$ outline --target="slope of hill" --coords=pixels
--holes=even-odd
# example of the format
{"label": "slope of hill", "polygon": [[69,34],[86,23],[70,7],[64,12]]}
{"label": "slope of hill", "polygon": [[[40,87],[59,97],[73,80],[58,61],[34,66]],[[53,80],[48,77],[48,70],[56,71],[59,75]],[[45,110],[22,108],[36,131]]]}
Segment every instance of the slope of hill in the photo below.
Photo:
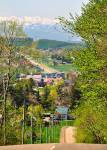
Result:
{"label": "slope of hill", "polygon": [[46,39],[42,39],[37,41],[36,42],[36,48],[39,49],[45,49],[43,50],[47,49],[51,49],[66,48],[72,48],[70,49],[75,48],[80,48],[84,46],[84,44],[80,42],[76,42],[70,43],[61,41],[51,40]]}
{"label": "slope of hill", "polygon": [[38,49],[54,49],[61,48],[66,46],[71,45],[71,43],[59,41],[54,40],[42,39],[37,41],[36,40],[36,45]]}

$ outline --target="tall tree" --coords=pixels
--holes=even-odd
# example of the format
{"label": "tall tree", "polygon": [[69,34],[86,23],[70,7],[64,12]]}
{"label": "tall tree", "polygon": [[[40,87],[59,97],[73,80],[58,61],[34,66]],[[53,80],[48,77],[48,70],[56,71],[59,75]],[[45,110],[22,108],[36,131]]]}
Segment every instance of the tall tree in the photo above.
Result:
{"label": "tall tree", "polygon": [[18,64],[19,56],[17,55],[19,50],[15,45],[14,43],[16,38],[22,35],[23,35],[21,25],[17,24],[18,23],[11,21],[13,22],[8,21],[10,22],[2,22],[0,25],[0,81],[2,89],[3,94],[3,96],[1,92],[1,94],[3,101],[3,109],[4,109],[3,113],[4,119],[4,144],[6,144],[6,102],[8,94],[9,86],[15,73],[18,68]]}

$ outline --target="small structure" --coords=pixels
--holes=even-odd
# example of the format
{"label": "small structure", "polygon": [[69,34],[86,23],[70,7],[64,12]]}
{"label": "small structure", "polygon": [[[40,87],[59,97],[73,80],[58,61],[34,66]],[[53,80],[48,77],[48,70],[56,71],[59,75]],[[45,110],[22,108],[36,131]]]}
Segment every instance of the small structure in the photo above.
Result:
{"label": "small structure", "polygon": [[43,116],[43,122],[45,125],[45,127],[48,127],[51,120],[51,113],[44,113]]}
{"label": "small structure", "polygon": [[33,74],[33,79],[37,81],[41,81],[42,77],[42,75],[40,74],[35,74],[34,76]]}
{"label": "small structure", "polygon": [[61,119],[66,120],[67,120],[68,112],[68,107],[64,106],[59,106],[57,107],[55,112],[56,116],[60,116]]}

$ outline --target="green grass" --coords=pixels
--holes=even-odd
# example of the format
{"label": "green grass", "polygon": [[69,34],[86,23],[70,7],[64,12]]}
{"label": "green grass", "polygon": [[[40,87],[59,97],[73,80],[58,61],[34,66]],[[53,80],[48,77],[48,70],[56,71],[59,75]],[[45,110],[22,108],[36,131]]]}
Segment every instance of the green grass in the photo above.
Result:
{"label": "green grass", "polygon": [[53,66],[51,67],[59,71],[64,72],[68,72],[73,70],[77,70],[76,69],[72,64],[61,64],[57,66]]}
{"label": "green grass", "polygon": [[72,64],[60,64],[56,66],[54,66],[50,64],[45,64],[48,66],[51,68],[52,68],[61,72],[65,72],[66,73],[71,71],[75,71],[76,69],[76,67]]}
{"label": "green grass", "polygon": [[42,60],[42,63],[49,67],[59,71],[62,72],[66,72],[64,73],[72,71],[76,71],[78,69],[72,64],[59,64],[56,66],[54,66],[52,61],[47,59],[48,60],[43,59],[45,60]]}
{"label": "green grass", "polygon": [[47,58],[48,59],[45,58],[41,60],[40,63],[42,62],[44,64],[49,67],[61,72],[65,72],[66,73],[72,71],[77,71],[77,68],[72,64],[59,64],[55,66],[53,64],[53,60],[50,58],[51,59]]}

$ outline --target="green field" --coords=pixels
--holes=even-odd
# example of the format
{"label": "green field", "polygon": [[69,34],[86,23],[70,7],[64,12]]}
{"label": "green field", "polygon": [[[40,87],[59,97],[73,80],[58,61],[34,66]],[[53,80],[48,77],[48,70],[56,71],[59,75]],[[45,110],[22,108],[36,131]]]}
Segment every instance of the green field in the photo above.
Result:
{"label": "green field", "polygon": [[66,73],[71,71],[75,71],[78,69],[72,64],[59,64],[55,66],[54,67],[52,59],[46,58],[48,59],[44,59],[43,58],[42,63],[49,67],[61,72],[65,72]]}
{"label": "green field", "polygon": [[53,66],[51,67],[59,71],[64,72],[69,72],[73,70],[77,70],[76,69],[72,64],[61,64],[57,66]]}
{"label": "green field", "polygon": [[48,66],[51,68],[52,68],[58,71],[68,73],[66,72],[75,71],[77,70],[75,66],[72,64],[60,64],[56,66],[54,66],[50,64],[45,64]]}
{"label": "green field", "polygon": [[71,49],[82,49],[87,46],[82,42],[75,43],[74,41],[74,43],[72,42],[73,43],[69,42],[60,41],[52,40],[45,39],[41,39],[39,40],[38,40],[34,43],[36,43],[36,48],[39,49],[45,49],[43,50],[52,49],[64,48]]}

